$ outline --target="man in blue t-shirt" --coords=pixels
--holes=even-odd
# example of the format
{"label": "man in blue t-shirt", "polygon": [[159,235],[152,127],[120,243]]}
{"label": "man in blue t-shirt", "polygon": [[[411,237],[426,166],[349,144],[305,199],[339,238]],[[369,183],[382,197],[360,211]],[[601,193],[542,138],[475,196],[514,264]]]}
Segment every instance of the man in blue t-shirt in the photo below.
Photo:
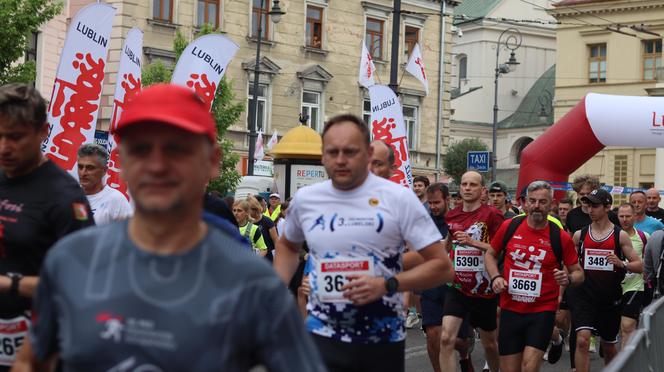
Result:
{"label": "man in blue t-shirt", "polygon": [[646,215],[647,198],[645,192],[639,190],[631,193],[629,198],[630,202],[634,207],[635,213],[635,219],[634,228],[647,233],[650,235],[656,231],[664,228],[664,224],[655,218]]}
{"label": "man in blue t-shirt", "polygon": [[135,202],[135,215],[128,220],[72,234],[58,243],[47,255],[34,303],[34,325],[15,365],[19,371],[38,364],[54,365],[59,358],[64,371],[245,371],[263,364],[269,371],[325,371],[320,358],[301,324],[294,301],[267,263],[248,252],[237,237],[211,226],[202,219],[204,187],[210,178],[217,176],[221,154],[217,141],[216,126],[205,102],[191,90],[177,85],[161,84],[145,89],[126,106],[116,129],[124,177]]}

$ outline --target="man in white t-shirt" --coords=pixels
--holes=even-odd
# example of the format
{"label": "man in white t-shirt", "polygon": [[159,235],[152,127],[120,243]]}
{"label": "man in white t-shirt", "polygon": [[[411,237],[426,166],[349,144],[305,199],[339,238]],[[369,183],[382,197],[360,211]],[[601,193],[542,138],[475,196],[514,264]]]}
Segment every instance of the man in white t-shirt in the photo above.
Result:
{"label": "man in white t-shirt", "polygon": [[99,145],[90,143],[82,145],[78,151],[78,170],[79,182],[87,197],[91,207],[96,226],[107,224],[116,220],[121,220],[129,218],[132,213],[132,208],[126,197],[120,192],[110,187],[103,182],[103,178],[107,171],[107,164],[109,155],[105,148]]}
{"label": "man in white t-shirt", "polygon": [[[451,263],[440,241],[441,235],[421,203],[411,190],[369,173],[368,166],[372,153],[367,125],[355,115],[339,115],[327,121],[323,133],[323,149],[322,162],[331,180],[299,189],[289,206],[288,223],[276,246],[275,270],[287,284],[298,266],[298,248],[306,241],[310,251],[310,266],[309,281],[311,288],[307,310],[306,324],[320,350],[329,371],[405,371],[404,340],[405,336],[403,302],[401,292],[431,288],[452,280],[453,274]],[[407,271],[403,271],[404,240],[424,259],[423,263]]]}

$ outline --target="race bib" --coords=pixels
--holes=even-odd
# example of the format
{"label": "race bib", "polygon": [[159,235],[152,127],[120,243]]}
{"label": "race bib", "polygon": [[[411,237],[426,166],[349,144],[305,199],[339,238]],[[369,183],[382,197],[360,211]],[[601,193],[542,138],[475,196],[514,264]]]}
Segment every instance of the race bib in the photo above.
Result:
{"label": "race bib", "polygon": [[478,249],[470,247],[460,246],[455,249],[454,253],[455,257],[455,271],[476,272],[481,272],[485,270],[484,261],[484,256],[482,251]]}
{"label": "race bib", "polygon": [[607,271],[613,271],[614,265],[608,262],[607,257],[614,252],[610,250],[594,249],[586,249],[585,252],[584,265],[584,269],[588,270]]}
{"label": "race bib", "polygon": [[0,319],[0,366],[12,366],[18,351],[28,334],[30,327],[30,320],[25,316],[19,316],[12,319]]}
{"label": "race bib", "polygon": [[509,287],[508,292],[513,295],[516,295],[532,297],[539,297],[541,293],[542,283],[542,273],[538,272],[511,270],[509,277]]}
{"label": "race bib", "polygon": [[368,257],[356,258],[339,257],[332,259],[325,259],[319,260],[317,267],[317,294],[321,302],[351,303],[351,301],[343,297],[342,287],[347,283],[347,276],[352,275],[365,275],[374,276],[373,260]]}

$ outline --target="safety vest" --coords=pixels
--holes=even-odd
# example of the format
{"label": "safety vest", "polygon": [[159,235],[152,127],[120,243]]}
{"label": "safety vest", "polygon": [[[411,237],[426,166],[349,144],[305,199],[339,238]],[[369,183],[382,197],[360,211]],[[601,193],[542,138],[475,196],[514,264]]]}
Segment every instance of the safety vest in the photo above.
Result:
{"label": "safety vest", "polygon": [[245,225],[239,227],[240,234],[249,240],[251,245],[254,250],[263,250],[267,249],[267,247],[262,236],[262,235],[255,241],[256,232],[258,231],[258,226],[250,222]]}
{"label": "safety vest", "polygon": [[[550,221],[554,223],[560,228],[564,230],[564,228],[560,220],[555,217],[551,215],[547,215],[548,222],[549,221]],[[527,214],[524,212],[514,217],[526,216],[525,215]]]}
{"label": "safety vest", "polygon": [[270,216],[269,209],[269,208],[263,213],[265,216],[269,218],[274,222],[278,219],[279,215],[280,215],[281,205],[278,205],[274,210]]}

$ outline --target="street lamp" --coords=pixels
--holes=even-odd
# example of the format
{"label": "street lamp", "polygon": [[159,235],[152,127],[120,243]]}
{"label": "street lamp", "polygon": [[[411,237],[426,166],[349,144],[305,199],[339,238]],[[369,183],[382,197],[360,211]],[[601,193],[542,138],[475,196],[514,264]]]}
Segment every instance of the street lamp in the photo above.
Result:
{"label": "street lamp", "polygon": [[538,116],[541,121],[546,121],[549,115],[547,108],[551,107],[551,114],[553,111],[553,107],[552,103],[553,97],[551,93],[546,89],[542,94],[542,95],[538,97],[538,102],[540,105],[540,111]]}
{"label": "street lamp", "polygon": [[[260,55],[262,36],[262,17],[265,0],[260,0],[260,7],[261,11],[258,12],[258,17],[256,41],[257,45],[256,58],[254,69],[253,94],[252,101],[249,110],[249,142],[247,171],[247,175],[254,175],[254,155],[257,137],[256,128],[256,123],[258,100],[260,65]],[[273,0],[273,5],[269,13],[271,22],[277,24],[281,20],[281,16],[286,13],[279,6],[280,0]]]}
{"label": "street lamp", "polygon": [[[515,70],[520,63],[516,59],[515,54],[515,50],[521,46],[522,38],[521,34],[516,28],[508,28],[501,33],[496,44],[496,59],[495,68],[494,91],[493,124],[492,142],[491,171],[491,178],[492,182],[495,181],[497,156],[496,152],[497,144],[498,98],[498,79],[501,74],[506,74]],[[503,45],[511,51],[509,60],[503,64],[499,64],[499,56],[502,43]],[[508,35],[505,40],[501,40],[506,33]]]}

